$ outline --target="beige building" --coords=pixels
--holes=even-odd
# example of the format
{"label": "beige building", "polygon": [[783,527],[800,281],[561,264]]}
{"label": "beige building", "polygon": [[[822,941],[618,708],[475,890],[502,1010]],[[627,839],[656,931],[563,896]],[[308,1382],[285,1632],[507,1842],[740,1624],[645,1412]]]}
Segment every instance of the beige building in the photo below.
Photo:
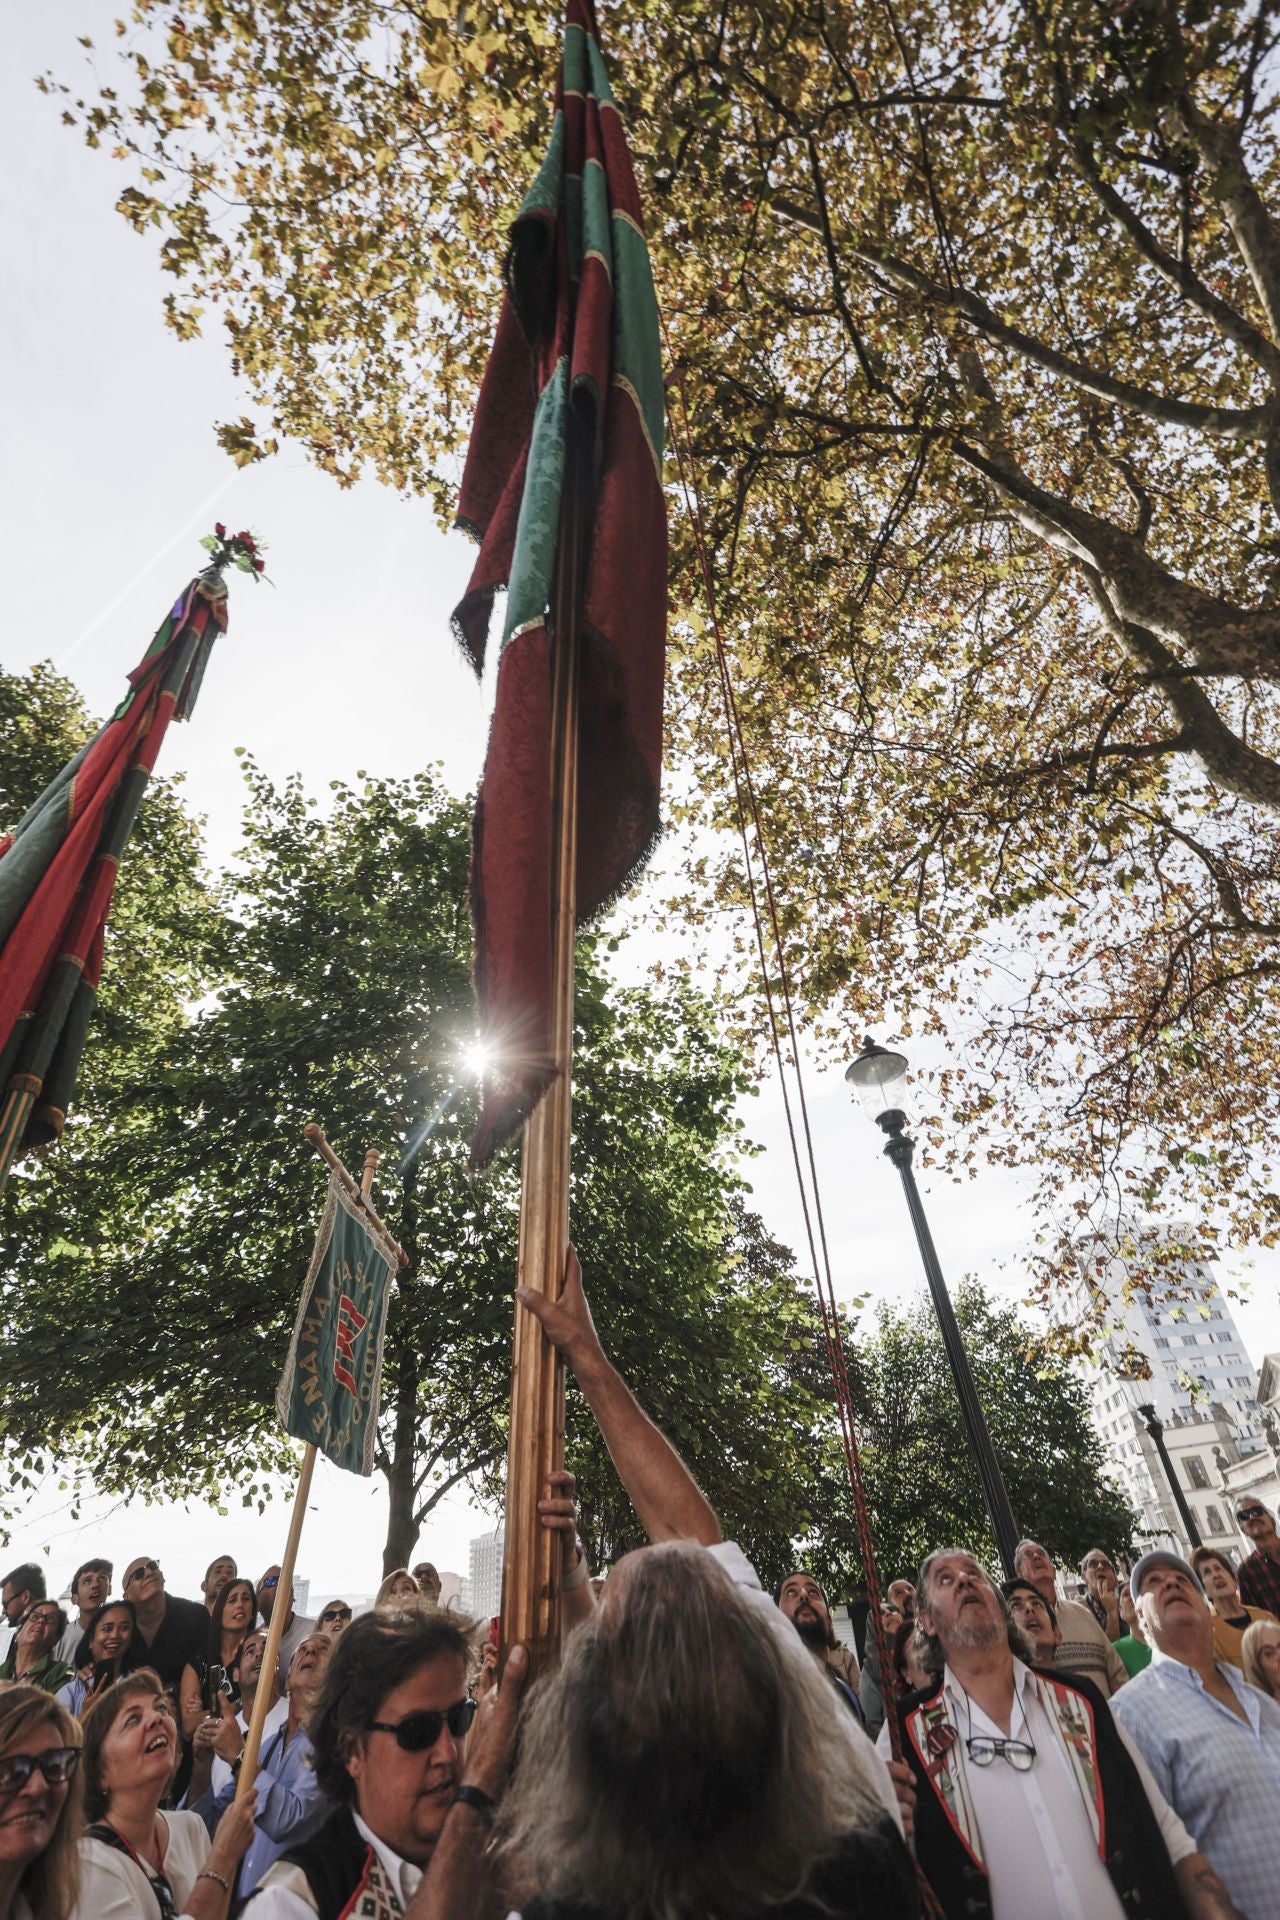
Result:
{"label": "beige building", "polygon": [[[1147,1292],[1129,1286],[1128,1262],[1122,1247],[1094,1238],[1079,1244],[1081,1272],[1106,1290],[1111,1330],[1088,1374],[1092,1418],[1118,1480],[1139,1513],[1138,1544],[1167,1544],[1186,1549],[1185,1529],[1140,1408],[1150,1405],[1161,1422],[1175,1474],[1206,1544],[1216,1539],[1239,1553],[1232,1502],[1237,1487],[1261,1485],[1276,1475],[1276,1457],[1267,1432],[1277,1421],[1262,1405],[1263,1392],[1228,1304],[1208,1263],[1183,1261],[1175,1281]],[[1262,1374],[1269,1392],[1280,1398],[1280,1356],[1269,1357]],[[1139,1378],[1132,1369],[1134,1352],[1144,1358],[1148,1372]]]}

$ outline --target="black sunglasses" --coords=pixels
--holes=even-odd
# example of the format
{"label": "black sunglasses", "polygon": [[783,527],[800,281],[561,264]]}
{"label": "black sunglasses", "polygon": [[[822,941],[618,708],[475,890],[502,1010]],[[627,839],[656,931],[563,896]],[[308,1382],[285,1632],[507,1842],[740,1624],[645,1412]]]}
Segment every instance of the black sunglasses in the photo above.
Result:
{"label": "black sunglasses", "polygon": [[1237,1518],[1241,1520],[1252,1520],[1264,1517],[1266,1510],[1259,1506],[1237,1509]]}
{"label": "black sunglasses", "polygon": [[350,1608],[343,1607],[341,1608],[328,1608],[323,1611],[320,1617],[321,1622],[344,1619],[350,1620],[353,1614]]}
{"label": "black sunglasses", "polygon": [[51,1748],[40,1754],[15,1753],[0,1757],[0,1794],[12,1794],[21,1790],[26,1784],[34,1770],[40,1769],[47,1784],[54,1786],[65,1784],[73,1777],[81,1757],[81,1750],[73,1747]]}
{"label": "black sunglasses", "polygon": [[154,1560],[148,1560],[135,1567],[125,1576],[124,1585],[130,1584],[140,1577],[145,1574],[159,1573],[161,1570],[158,1563]]}
{"label": "black sunglasses", "polygon": [[434,1746],[446,1724],[452,1737],[458,1740],[469,1731],[477,1710],[477,1703],[467,1697],[445,1710],[425,1710],[411,1713],[397,1723],[369,1723],[368,1731],[383,1731],[394,1735],[400,1748],[409,1752],[423,1752]]}

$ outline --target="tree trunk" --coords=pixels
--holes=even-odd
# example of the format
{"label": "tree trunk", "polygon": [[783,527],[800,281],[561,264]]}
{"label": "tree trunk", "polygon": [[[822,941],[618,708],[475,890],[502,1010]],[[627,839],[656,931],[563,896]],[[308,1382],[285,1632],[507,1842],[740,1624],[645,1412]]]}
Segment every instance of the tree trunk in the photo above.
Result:
{"label": "tree trunk", "polygon": [[410,1290],[419,1265],[418,1233],[419,1215],[416,1198],[417,1164],[412,1160],[401,1177],[400,1240],[409,1255],[409,1265],[402,1270],[394,1306],[391,1340],[395,1350],[397,1393],[390,1463],[385,1470],[389,1492],[388,1530],[383,1555],[383,1577],[409,1565],[421,1529],[415,1515],[415,1473],[417,1452],[419,1363],[409,1306]]}
{"label": "tree trunk", "polygon": [[420,1531],[415,1514],[415,1479],[418,1384],[417,1362],[406,1339],[399,1355],[397,1374],[398,1389],[391,1460],[385,1471],[389,1493],[388,1529],[383,1554],[383,1578],[395,1570],[409,1565]]}

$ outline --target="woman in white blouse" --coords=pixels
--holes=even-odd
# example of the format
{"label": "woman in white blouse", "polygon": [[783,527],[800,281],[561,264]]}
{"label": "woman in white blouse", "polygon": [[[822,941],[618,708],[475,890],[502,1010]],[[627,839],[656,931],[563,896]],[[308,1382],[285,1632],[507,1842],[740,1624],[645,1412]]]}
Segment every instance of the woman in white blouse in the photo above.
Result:
{"label": "woman in white blouse", "polygon": [[201,1817],[191,1812],[159,1812],[179,1760],[180,1745],[173,1707],[154,1670],[144,1669],[117,1682],[95,1701],[84,1719],[84,1797],[88,1831],[80,1842],[81,1889],[73,1920],[217,1920],[224,1920],[236,1871],[253,1833],[252,1797],[225,1813],[212,1844]]}

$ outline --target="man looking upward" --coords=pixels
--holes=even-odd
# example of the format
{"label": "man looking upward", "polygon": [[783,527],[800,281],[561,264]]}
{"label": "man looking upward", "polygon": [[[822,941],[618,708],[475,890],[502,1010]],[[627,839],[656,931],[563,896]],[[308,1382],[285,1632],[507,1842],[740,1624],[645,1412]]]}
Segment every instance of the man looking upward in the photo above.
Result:
{"label": "man looking upward", "polygon": [[1214,1619],[1197,1575],[1178,1555],[1160,1549],[1144,1556],[1132,1570],[1131,1589],[1152,1650],[1152,1662],[1132,1680],[1115,1703],[1116,1718],[1141,1749],[1163,1794],[1188,1826],[1234,1900],[1251,1919],[1277,1913],[1280,1866],[1280,1706],[1254,1688],[1228,1663],[1214,1659]]}
{"label": "man looking upward", "polygon": [[198,1669],[207,1654],[209,1635],[209,1617],[203,1605],[167,1594],[163,1572],[155,1558],[145,1555],[133,1559],[126,1568],[122,1584],[122,1597],[133,1603],[138,1631],[148,1648],[149,1664],[159,1675],[164,1688],[176,1697],[186,1665]]}
{"label": "man looking upward", "polygon": [[1089,1608],[1078,1601],[1057,1599],[1055,1565],[1044,1547],[1031,1539],[1019,1541],[1014,1556],[1015,1574],[1035,1586],[1054,1610],[1061,1637],[1053,1662],[1058,1670],[1082,1676],[1097,1685],[1105,1697],[1109,1697],[1127,1682],[1128,1674],[1113,1645]]}
{"label": "man looking upward", "polygon": [[949,1920],[1041,1920],[1167,1920],[1185,1906],[1197,1920],[1218,1920],[1235,1913],[1212,1869],[1158,1791],[1136,1750],[1107,1713],[1098,1689],[1076,1676],[1034,1672],[1012,1652],[1004,1602],[980,1564],[963,1549],[945,1549],[929,1556],[919,1570],[919,1626],[932,1640],[941,1678],[897,1705],[906,1755],[917,1783],[916,1855]]}
{"label": "man looking upward", "polygon": [[858,1671],[856,1660],[839,1642],[834,1632],[827,1600],[823,1589],[813,1576],[801,1571],[793,1571],[782,1580],[775,1594],[775,1602],[784,1616],[790,1619],[801,1640],[836,1686],[845,1702],[862,1721],[862,1710],[857,1697]]}
{"label": "man looking upward", "polygon": [[76,1652],[93,1614],[109,1595],[113,1566],[105,1559],[95,1558],[78,1568],[71,1583],[71,1597],[73,1609],[68,1625],[57,1646],[57,1656],[69,1666],[74,1666]]}

